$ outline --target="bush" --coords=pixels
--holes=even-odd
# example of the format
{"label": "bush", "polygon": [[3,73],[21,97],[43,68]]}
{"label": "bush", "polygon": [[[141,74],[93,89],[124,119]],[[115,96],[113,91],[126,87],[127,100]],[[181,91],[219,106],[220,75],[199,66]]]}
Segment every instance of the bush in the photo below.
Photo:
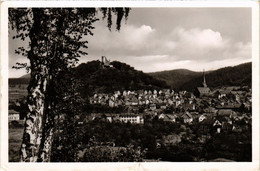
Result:
{"label": "bush", "polygon": [[9,123],[9,128],[21,128],[24,126],[17,121],[15,120],[10,122]]}
{"label": "bush", "polygon": [[141,151],[141,148],[133,148],[133,146],[122,147],[118,147],[100,146],[92,146],[92,147],[85,149],[85,152],[83,158],[79,160],[83,162],[140,162],[143,160],[144,152]]}

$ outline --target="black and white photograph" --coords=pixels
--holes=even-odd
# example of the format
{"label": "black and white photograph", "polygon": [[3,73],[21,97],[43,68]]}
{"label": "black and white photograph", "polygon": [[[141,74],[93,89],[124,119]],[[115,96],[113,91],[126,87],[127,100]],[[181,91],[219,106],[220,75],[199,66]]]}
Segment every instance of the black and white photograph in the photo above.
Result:
{"label": "black and white photograph", "polygon": [[103,164],[132,163],[159,164],[163,170],[163,164],[209,163],[229,163],[256,164],[259,158],[259,127],[259,108],[254,101],[259,102],[259,54],[254,56],[254,15],[252,4],[245,7],[239,6],[175,6],[126,6],[111,5],[66,6],[58,6],[14,6],[6,6],[8,28],[6,56],[0,58],[8,61],[3,69],[9,75],[1,75],[7,83],[5,101],[1,100],[1,105],[5,104],[5,113],[1,107],[1,120],[5,117],[7,163],[66,163]]}

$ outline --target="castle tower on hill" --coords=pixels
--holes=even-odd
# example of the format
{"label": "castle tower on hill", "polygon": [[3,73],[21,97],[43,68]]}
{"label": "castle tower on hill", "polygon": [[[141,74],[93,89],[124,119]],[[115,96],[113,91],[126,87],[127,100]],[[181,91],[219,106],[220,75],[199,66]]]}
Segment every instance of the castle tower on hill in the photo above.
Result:
{"label": "castle tower on hill", "polygon": [[101,62],[104,68],[107,68],[112,67],[114,66],[110,64],[110,60],[109,60],[104,56],[101,57]]}

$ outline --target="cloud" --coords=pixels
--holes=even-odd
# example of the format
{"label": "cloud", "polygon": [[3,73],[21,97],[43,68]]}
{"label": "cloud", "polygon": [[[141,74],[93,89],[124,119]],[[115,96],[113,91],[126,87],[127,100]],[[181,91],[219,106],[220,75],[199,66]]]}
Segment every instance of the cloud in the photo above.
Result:
{"label": "cloud", "polygon": [[195,48],[203,49],[222,48],[225,43],[222,38],[221,34],[210,29],[204,29],[194,28],[189,30],[185,30],[185,29],[180,27],[180,28],[175,29],[172,34],[174,38],[175,37],[178,37],[178,42],[180,42],[182,44],[191,46]]}
{"label": "cloud", "polygon": [[121,32],[111,31],[111,32],[106,29],[101,27],[97,27],[94,31],[94,35],[93,37],[89,37],[89,45],[90,51],[94,53],[99,52],[100,56],[102,52],[102,51],[110,53],[113,52],[120,55],[120,54],[129,53],[143,49],[149,48],[149,41],[152,40],[152,35],[156,32],[155,29],[151,28],[150,26],[144,25],[138,27],[131,25],[127,25],[125,26],[119,31]]}
{"label": "cloud", "polygon": [[[95,36],[87,37],[86,38],[89,42],[87,51],[89,55],[80,57],[81,62],[100,59],[103,55],[112,60],[116,60],[127,63],[139,70],[146,72],[150,72],[175,69],[180,68],[185,68],[193,70],[200,71],[204,68],[207,70],[216,69],[220,67],[246,62],[251,60],[251,52],[252,46],[251,42],[236,41],[230,37],[228,37],[220,32],[211,28],[201,28],[197,27],[191,28],[185,28],[180,26],[174,27],[168,31],[162,31],[147,24],[137,25],[130,24],[126,25],[122,25],[120,32],[114,31],[110,31],[100,22],[93,31]],[[16,57],[10,60],[9,66],[20,60],[20,58]]]}
{"label": "cloud", "polygon": [[120,32],[110,32],[106,30],[102,30],[99,28],[93,38],[89,42],[89,52],[90,58],[88,59],[98,58],[103,55],[107,56],[110,60],[118,60],[129,64],[140,70],[148,72],[181,68],[185,68],[197,70],[210,69],[230,65],[234,60],[234,63],[240,63],[237,61],[251,61],[251,42],[238,42],[228,37],[223,36],[220,32],[209,28],[193,28],[187,29],[183,27],[175,27],[169,32],[162,32],[148,25],[140,25],[139,27],[132,25],[125,25]]}

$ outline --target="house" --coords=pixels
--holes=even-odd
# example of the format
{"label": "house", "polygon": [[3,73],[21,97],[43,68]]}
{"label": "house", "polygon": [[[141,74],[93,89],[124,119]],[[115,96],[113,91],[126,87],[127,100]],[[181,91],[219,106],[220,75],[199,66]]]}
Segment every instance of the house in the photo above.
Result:
{"label": "house", "polygon": [[220,105],[222,106],[217,105],[219,106],[216,106],[216,108],[221,109],[239,109],[240,108],[242,104],[238,103],[233,103],[235,102],[231,103],[233,102],[225,102]]}
{"label": "house", "polygon": [[199,116],[198,120],[199,118],[199,122],[201,122],[207,118],[206,115],[202,115],[200,116]]}
{"label": "house", "polygon": [[234,112],[230,109],[221,109],[217,111],[217,116],[219,117],[223,117],[228,116],[229,117],[230,115],[231,117]]}
{"label": "house", "polygon": [[166,90],[165,91],[165,97],[167,98],[171,95],[171,91],[168,89]]}
{"label": "house", "polygon": [[153,103],[149,105],[150,109],[152,110],[156,110],[156,104]]}
{"label": "house", "polygon": [[139,96],[143,96],[144,92],[144,90],[137,90],[138,97]]}
{"label": "house", "polygon": [[215,120],[214,124],[213,125],[214,128],[216,129],[217,133],[220,133],[222,127],[222,123],[218,120]]}
{"label": "house", "polygon": [[163,98],[158,98],[153,101],[158,104],[164,103],[163,99],[162,101]]}
{"label": "house", "polygon": [[176,122],[177,115],[165,114],[160,114],[158,118],[161,119],[166,122]]}
{"label": "house", "polygon": [[232,132],[242,132],[242,128],[237,125],[233,125],[232,130]]}
{"label": "house", "polygon": [[8,113],[8,120],[11,121],[16,120],[20,120],[20,117],[19,112],[18,112],[14,110],[9,110]]}
{"label": "house", "polygon": [[172,105],[174,104],[173,101],[174,100],[168,99],[167,102],[167,104]]}
{"label": "house", "polygon": [[111,99],[109,99],[109,107],[115,107],[115,101]]}
{"label": "house", "polygon": [[200,133],[204,134],[208,134],[210,131],[212,127],[214,122],[213,117],[209,116],[206,117],[206,118],[202,120],[199,124],[199,129]]}
{"label": "house", "polygon": [[244,114],[242,115],[242,119],[246,125],[247,124],[249,123],[251,119],[250,116],[246,115],[248,114]]}
{"label": "house", "polygon": [[198,99],[198,97],[209,96],[211,92],[210,88],[206,87],[197,87],[194,92],[194,94]]}
{"label": "house", "polygon": [[185,91],[179,91],[179,94],[183,96],[185,95],[187,91],[183,90]]}
{"label": "house", "polygon": [[185,123],[192,123],[193,119],[192,115],[188,112],[185,112],[182,116],[184,124]]}
{"label": "house", "polygon": [[159,105],[161,109],[166,109],[167,107],[166,103],[162,103],[160,104]]}
{"label": "house", "polygon": [[195,109],[195,104],[183,104],[183,107],[185,111],[194,111]]}
{"label": "house", "polygon": [[234,99],[239,102],[241,98],[241,97],[245,96],[246,92],[242,91],[231,91],[231,95],[232,94]]}
{"label": "house", "polygon": [[124,89],[123,94],[124,97],[127,96],[127,91],[125,90]]}
{"label": "house", "polygon": [[88,122],[89,121],[98,119],[100,120],[112,122],[115,121],[120,121],[119,115],[117,114],[111,114],[97,113],[93,113],[91,114],[86,116],[85,120]]}
{"label": "house", "polygon": [[231,118],[235,118],[239,115],[235,112],[233,110],[229,116]]}
{"label": "house", "polygon": [[139,100],[138,98],[138,105],[145,105],[146,103],[145,99],[140,98]]}
{"label": "house", "polygon": [[175,103],[175,107],[177,107],[181,104],[181,100],[176,100]]}
{"label": "house", "polygon": [[121,122],[125,122],[126,123],[128,122],[136,124],[142,124],[144,123],[144,119],[143,116],[142,116],[138,114],[123,114],[119,115],[119,118]]}
{"label": "house", "polygon": [[216,91],[214,94],[214,96],[218,98],[219,99],[224,98],[222,97],[227,97],[225,96],[231,92],[227,90],[221,90],[223,89]]}
{"label": "house", "polygon": [[98,103],[98,98],[94,96],[95,97],[90,97],[89,102],[90,100],[90,104],[94,104]]}
{"label": "house", "polygon": [[205,107],[207,108],[203,109],[205,113],[212,114],[216,113],[216,109],[213,107]]}
{"label": "house", "polygon": [[120,121],[120,119],[118,115],[114,114],[105,114],[106,118],[109,122],[116,121]]}
{"label": "house", "polygon": [[138,105],[138,99],[136,97],[132,97],[131,100],[131,105],[135,105],[134,106]]}
{"label": "house", "polygon": [[119,107],[120,106],[124,105],[124,100],[122,99],[117,99],[117,103]]}
{"label": "house", "polygon": [[228,122],[223,122],[222,126],[222,130],[226,132],[231,132],[233,127],[233,125]]}

